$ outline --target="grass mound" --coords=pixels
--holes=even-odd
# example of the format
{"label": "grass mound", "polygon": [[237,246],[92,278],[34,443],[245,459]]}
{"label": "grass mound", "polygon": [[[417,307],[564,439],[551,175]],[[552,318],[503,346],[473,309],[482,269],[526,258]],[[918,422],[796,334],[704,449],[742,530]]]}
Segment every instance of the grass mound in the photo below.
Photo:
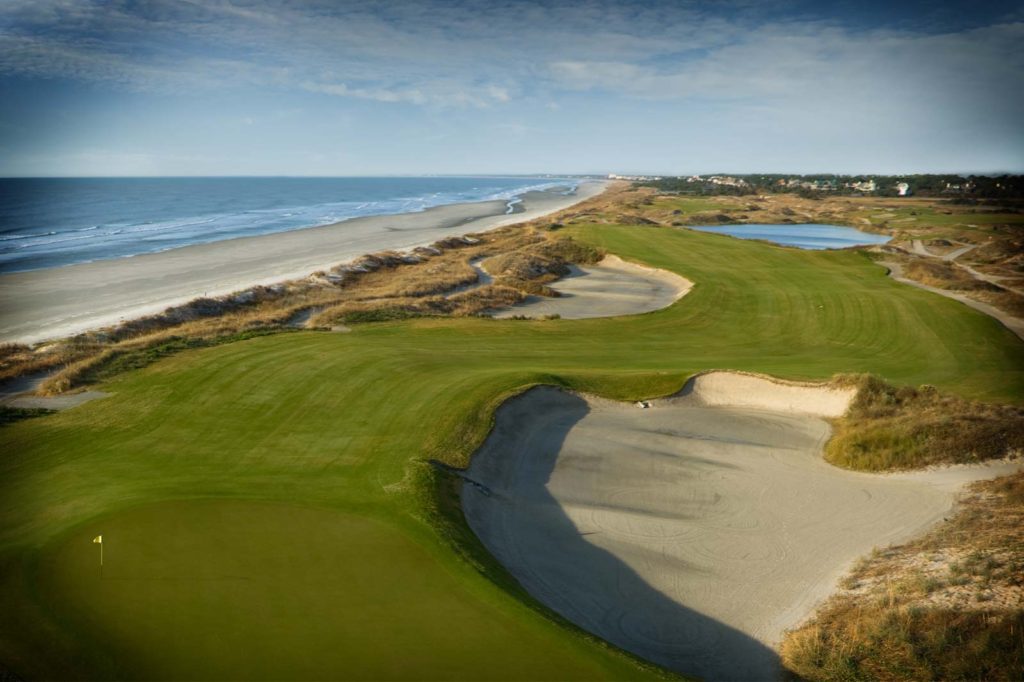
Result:
{"label": "grass mound", "polygon": [[946,680],[979,680],[1012,682],[1024,678],[1024,641],[1020,638],[1024,628],[1024,613],[961,612],[902,608],[883,603],[876,605],[835,607],[817,625],[791,636],[783,650],[786,663],[800,678],[813,681]]}
{"label": "grass mound", "polygon": [[1024,609],[1021,604],[1024,575],[1024,473],[1000,479],[974,484],[971,497],[962,502],[955,516],[921,540],[880,552],[862,562],[844,582],[845,591],[829,601],[811,622],[788,634],[781,649],[785,665],[806,680],[1024,680]]}
{"label": "grass mound", "polygon": [[969,400],[940,391],[933,386],[896,387],[874,376],[862,376],[846,379],[858,384],[858,393],[846,415],[834,421],[834,434],[826,447],[826,459],[837,466],[860,470],[909,469],[932,465],[968,463],[1000,458],[1024,452],[1024,408]]}
{"label": "grass mound", "polygon": [[938,288],[966,291],[987,291],[998,292],[1003,290],[999,287],[986,281],[977,279],[961,268],[951,263],[933,259],[907,258],[903,269],[907,277]]}

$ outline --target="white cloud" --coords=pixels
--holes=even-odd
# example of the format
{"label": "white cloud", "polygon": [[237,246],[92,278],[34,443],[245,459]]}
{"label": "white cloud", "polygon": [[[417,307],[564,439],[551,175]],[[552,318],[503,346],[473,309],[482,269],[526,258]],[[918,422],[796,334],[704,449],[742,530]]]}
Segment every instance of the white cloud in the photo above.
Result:
{"label": "white cloud", "polygon": [[532,3],[394,1],[383,4],[261,0],[242,6],[226,1],[195,3],[155,0],[132,4],[94,0],[10,0],[0,8],[0,74],[70,78],[144,90],[177,91],[267,86],[384,102],[436,106],[479,107],[505,105],[528,93],[543,106],[564,91],[600,90],[633,97],[661,99],[769,100],[831,96],[843,101],[884,95],[942,100],[954,91],[950,80],[975,92],[1012,100],[1006,90],[1021,80],[1024,38],[1020,23],[946,34],[852,30],[818,20],[765,24],[748,20],[741,1],[712,15],[699,3],[620,3],[603,1]]}
{"label": "white cloud", "polygon": [[[622,139],[640,134],[619,122],[657,111],[664,125],[685,129],[691,120],[719,131],[735,131],[737,150],[785,132],[820,147],[831,139],[883,140],[890,145],[901,136],[961,136],[960,146],[970,146],[967,136],[980,134],[1021,148],[1020,120],[1024,119],[1024,23],[1010,21],[968,30],[862,29],[837,21],[803,20],[765,22],[741,8],[734,11],[698,2],[551,1],[546,3],[390,0],[384,3],[281,0],[182,2],[178,0],[0,0],[0,76],[70,79],[130,90],[182,94],[251,89],[375,102],[400,108],[421,107],[435,121],[486,119],[488,127],[510,118],[530,124],[529,111],[543,112],[546,121],[586,118],[598,110],[613,109]],[[679,155],[660,135],[661,153]]]}

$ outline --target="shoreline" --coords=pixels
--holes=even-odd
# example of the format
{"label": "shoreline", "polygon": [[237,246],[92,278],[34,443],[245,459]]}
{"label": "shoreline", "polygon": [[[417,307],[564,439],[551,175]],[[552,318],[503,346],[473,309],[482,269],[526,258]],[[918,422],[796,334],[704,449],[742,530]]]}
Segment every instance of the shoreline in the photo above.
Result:
{"label": "shoreline", "polygon": [[572,195],[533,191],[520,196],[519,210],[507,214],[508,200],[443,205],[418,212],[355,218],[333,224],[187,246],[150,254],[0,275],[0,342],[38,343],[124,322],[202,297],[217,297],[247,288],[301,278],[369,253],[390,250],[405,251],[448,237],[483,231],[535,219],[570,207],[605,190],[606,182],[583,180]]}

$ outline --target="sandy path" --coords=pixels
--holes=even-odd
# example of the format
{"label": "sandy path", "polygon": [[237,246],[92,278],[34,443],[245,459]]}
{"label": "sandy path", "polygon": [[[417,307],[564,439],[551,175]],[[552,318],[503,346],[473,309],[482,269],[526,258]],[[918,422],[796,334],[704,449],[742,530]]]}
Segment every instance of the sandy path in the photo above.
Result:
{"label": "sandy path", "polygon": [[772,679],[780,673],[775,647],[784,630],[807,617],[854,560],[878,546],[906,540],[924,531],[951,509],[956,489],[966,481],[1008,473],[1015,465],[953,469],[886,476],[854,473],[829,466],[819,455],[830,429],[820,415],[834,413],[850,396],[794,384],[777,385],[764,379],[712,373],[697,378],[676,398],[654,401],[648,409],[538,387],[500,407],[494,428],[466,475],[486,487],[464,486],[463,505],[468,522],[487,547],[535,597],[574,622],[613,643],[674,670],[711,679]]}
{"label": "sandy path", "polygon": [[1024,341],[1024,319],[1013,316],[1002,310],[984,302],[973,299],[965,294],[930,286],[904,276],[902,267],[899,263],[879,261],[879,264],[887,268],[889,276],[895,280],[960,302],[966,305],[994,318]]}
{"label": "sandy path", "polygon": [[955,264],[965,270],[977,279],[990,283],[1008,291],[1024,296],[1024,290],[1006,284],[1003,280],[1012,278],[1005,276],[992,275],[981,272],[968,265],[961,263]]}
{"label": "sandy path", "polygon": [[911,248],[913,253],[919,255],[927,257],[937,257],[927,250],[924,246],[922,241],[917,239],[911,240]]}
{"label": "sandy path", "polygon": [[637,314],[666,308],[692,289],[692,282],[674,273],[627,262],[614,255],[609,255],[595,265],[571,266],[571,273],[550,286],[562,295],[556,298],[531,296],[522,304],[503,309],[493,315],[499,319],[519,315],[534,317],[557,315],[565,319],[577,319]]}
{"label": "sandy path", "polygon": [[940,259],[948,262],[954,261],[961,256],[977,248],[980,245],[974,244],[967,244],[960,242],[955,243],[957,247],[944,254],[939,254],[933,253],[924,247],[922,240],[913,240],[913,245],[915,253],[926,256]]}
{"label": "sandy path", "polygon": [[959,257],[977,248],[979,246],[975,244],[966,244],[942,256],[942,259],[948,261],[953,261]]}
{"label": "sandy path", "polygon": [[911,241],[911,249],[913,253],[926,257],[939,259],[949,262],[954,261],[959,257],[977,248],[980,245],[974,244],[966,244],[962,242],[956,242],[958,248],[953,249],[945,254],[939,254],[929,251],[924,245],[922,240],[915,239]]}
{"label": "sandy path", "polygon": [[1001,281],[1010,277],[992,275],[981,272],[964,263],[955,262],[957,258],[979,247],[979,244],[965,244],[958,242],[959,247],[945,254],[936,254],[929,251],[925,248],[921,240],[912,240],[911,244],[913,253],[918,255],[950,262],[966,271],[976,279],[990,283],[1018,294],[1024,294],[1021,290],[1006,285]]}
{"label": "sandy path", "polygon": [[496,201],[442,206],[419,213],[359,218],[332,225],[184,247],[164,252],[0,276],[0,341],[32,342],[69,335],[157,312],[200,296],[218,296],[256,285],[298,278],[374,251],[411,249],[450,236],[477,232],[536,218],[568,207],[603,191],[605,182],[582,182],[576,194],[570,196],[547,192],[531,192],[523,196],[524,211],[507,216],[505,201]]}

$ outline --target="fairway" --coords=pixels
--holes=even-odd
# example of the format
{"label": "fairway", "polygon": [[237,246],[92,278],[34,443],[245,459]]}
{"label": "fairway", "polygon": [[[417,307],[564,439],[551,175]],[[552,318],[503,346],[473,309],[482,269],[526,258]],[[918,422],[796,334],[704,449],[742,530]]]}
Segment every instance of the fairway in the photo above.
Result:
{"label": "fairway", "polygon": [[[672,393],[695,371],[711,368],[751,370],[794,379],[824,379],[838,372],[874,372],[896,383],[930,383],[972,398],[1024,401],[1024,344],[993,320],[954,301],[890,281],[882,268],[857,252],[807,252],[670,228],[587,225],[564,231],[629,260],[671,270],[694,282],[692,292],[666,310],[631,317],[542,321],[435,319],[358,326],[349,334],[294,332],[180,354],[99,386],[111,396],[53,416],[17,423],[0,431],[5,457],[0,464],[0,597],[9,623],[0,640],[0,658],[23,677],[187,677],[201,665],[239,677],[309,677],[450,679],[595,678],[637,679],[645,674],[631,660],[544,616],[478,546],[460,518],[440,513],[455,497],[425,460],[435,458],[462,467],[488,431],[496,406],[509,395],[537,383],[556,384],[624,400]],[[102,532],[107,542],[111,583],[99,586],[91,537]],[[122,551],[121,532],[135,539]]]}

